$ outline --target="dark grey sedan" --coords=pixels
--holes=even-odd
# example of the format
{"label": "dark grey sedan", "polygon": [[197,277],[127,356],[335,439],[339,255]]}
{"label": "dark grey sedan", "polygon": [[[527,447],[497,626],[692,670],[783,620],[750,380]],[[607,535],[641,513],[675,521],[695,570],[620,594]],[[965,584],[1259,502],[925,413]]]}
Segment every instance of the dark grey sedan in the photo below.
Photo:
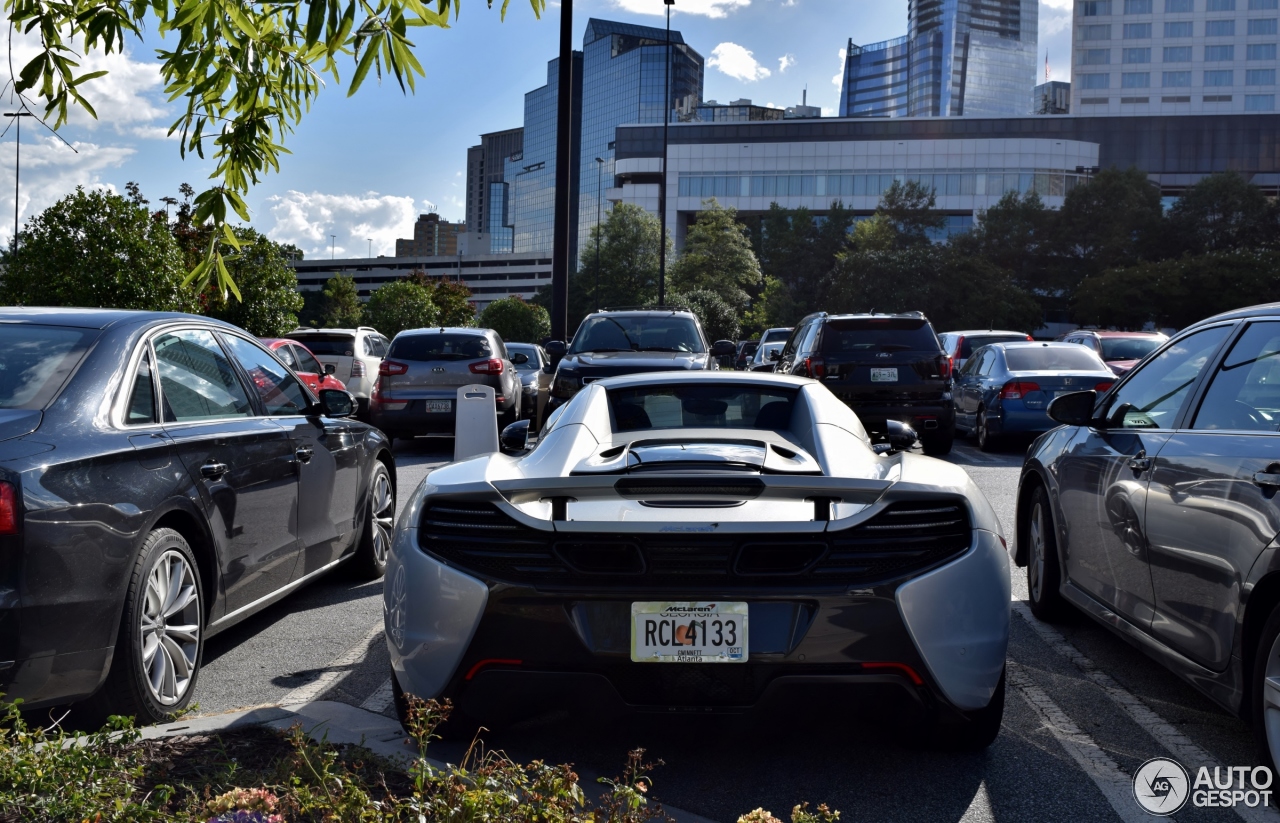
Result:
{"label": "dark grey sedan", "polygon": [[1037,438],[1027,453],[1018,493],[1016,562],[1027,567],[1031,609],[1040,619],[1053,620],[1069,604],[1114,630],[1232,712],[1252,723],[1269,764],[1280,761],[1280,547],[1280,303],[1220,315],[1189,327],[1150,356],[1107,393],[1085,392],[1059,397],[1050,407],[1051,416],[1064,425]]}
{"label": "dark grey sedan", "polygon": [[346,391],[323,390],[318,402],[292,372],[248,334],[225,323],[188,315],[101,310],[0,308],[0,576],[0,692],[31,707],[89,700],[91,712],[136,715],[143,723],[161,719],[186,706],[195,690],[204,641],[342,563],[363,579],[380,577],[385,567],[395,505],[394,467],[386,439],[375,429],[350,419],[355,401]]}

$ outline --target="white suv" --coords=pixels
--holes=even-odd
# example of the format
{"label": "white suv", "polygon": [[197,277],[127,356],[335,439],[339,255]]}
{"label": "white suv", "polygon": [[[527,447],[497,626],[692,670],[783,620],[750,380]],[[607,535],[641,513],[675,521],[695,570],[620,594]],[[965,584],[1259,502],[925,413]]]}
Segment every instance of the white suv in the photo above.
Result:
{"label": "white suv", "polygon": [[358,401],[360,419],[367,420],[370,393],[377,381],[379,366],[388,349],[389,341],[373,327],[360,327],[355,329],[329,329],[299,328],[284,336],[304,344],[325,367],[331,364],[335,367],[334,376],[345,384],[347,389]]}

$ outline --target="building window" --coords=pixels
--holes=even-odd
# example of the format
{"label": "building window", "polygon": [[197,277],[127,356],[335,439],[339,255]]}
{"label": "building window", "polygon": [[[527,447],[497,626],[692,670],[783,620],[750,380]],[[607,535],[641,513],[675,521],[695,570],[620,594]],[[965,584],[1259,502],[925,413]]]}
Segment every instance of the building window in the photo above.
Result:
{"label": "building window", "polygon": [[1083,0],[1078,5],[1081,17],[1106,16],[1111,14],[1111,0]]}
{"label": "building window", "polygon": [[1210,12],[1236,11],[1236,0],[1207,0],[1206,10]]}
{"label": "building window", "polygon": [[1142,64],[1151,62],[1151,48],[1147,47],[1145,48],[1128,48],[1123,50],[1123,57],[1122,62],[1126,64]]}
{"label": "building window", "polygon": [[1162,85],[1167,88],[1172,87],[1191,87],[1192,72],[1188,71],[1167,71],[1162,73]]}
{"label": "building window", "polygon": [[1091,74],[1083,74],[1079,75],[1080,88],[1093,90],[1100,89],[1106,89],[1110,87],[1109,82],[1110,75],[1105,73],[1095,73]]}
{"label": "building window", "polygon": [[1161,98],[1161,102],[1167,104],[1173,104],[1190,103],[1191,98],[1188,94],[1183,96],[1165,96]]}
{"label": "building window", "polygon": [[1122,73],[1122,88],[1146,88],[1150,87],[1150,72],[1135,72],[1131,73]]}
{"label": "building window", "polygon": [[1246,85],[1257,86],[1268,86],[1275,85],[1276,81],[1276,69],[1252,69],[1246,71]]}
{"label": "building window", "polygon": [[1205,47],[1204,60],[1207,62],[1228,62],[1234,60],[1234,45],[1211,45]]}
{"label": "building window", "polygon": [[1233,70],[1206,70],[1204,73],[1204,86],[1209,87],[1221,87],[1233,85]]}
{"label": "building window", "polygon": [[1150,14],[1153,10],[1153,0],[1124,0],[1124,14]]}
{"label": "building window", "polygon": [[1193,0],[1165,0],[1165,13],[1189,13],[1194,11],[1194,4]]}
{"label": "building window", "polygon": [[1123,39],[1149,39],[1152,35],[1152,23],[1130,23],[1123,26]]}
{"label": "building window", "polygon": [[1111,26],[1108,24],[1081,25],[1081,41],[1092,41],[1107,40],[1111,39]]}
{"label": "building window", "polygon": [[1248,10],[1274,10],[1280,7],[1280,0],[1249,0],[1248,5]]}
{"label": "building window", "polygon": [[1192,47],[1188,46],[1178,46],[1176,47],[1164,47],[1163,52],[1163,62],[1168,63],[1190,62],[1192,59]]}
{"label": "building window", "polygon": [[1227,36],[1235,36],[1235,20],[1230,19],[1228,20],[1215,20],[1206,22],[1205,35],[1210,37]]}
{"label": "building window", "polygon": [[1270,112],[1275,110],[1275,95],[1245,95],[1245,111],[1256,112]]}
{"label": "building window", "polygon": [[1247,34],[1251,36],[1260,35],[1274,35],[1278,33],[1277,18],[1270,18],[1268,19],[1250,19],[1247,23]]}
{"label": "building window", "polygon": [[1273,61],[1277,59],[1277,44],[1273,43],[1266,44],[1252,44],[1247,46],[1247,60]]}
{"label": "building window", "polygon": [[1203,102],[1208,103],[1228,103],[1233,101],[1233,95],[1205,95],[1203,98]]}
{"label": "building window", "polygon": [[1105,65],[1110,63],[1110,49],[1088,49],[1079,51],[1079,65]]}
{"label": "building window", "polygon": [[1167,38],[1188,38],[1193,37],[1193,23],[1190,21],[1182,22],[1166,22],[1164,25],[1164,36]]}

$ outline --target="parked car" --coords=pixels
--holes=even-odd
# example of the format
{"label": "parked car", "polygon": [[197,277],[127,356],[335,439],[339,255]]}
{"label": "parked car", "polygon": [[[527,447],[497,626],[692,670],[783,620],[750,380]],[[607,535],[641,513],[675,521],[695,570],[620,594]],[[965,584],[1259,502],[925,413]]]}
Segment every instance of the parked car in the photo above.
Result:
{"label": "parked car", "polygon": [[521,407],[523,416],[529,420],[536,431],[540,422],[539,411],[546,401],[539,398],[548,393],[551,385],[552,374],[548,368],[550,361],[544,349],[539,344],[521,343],[506,343],[507,350],[510,355],[523,354],[529,359],[525,362],[514,365],[522,384],[522,392]]}
{"label": "parked car", "polygon": [[982,451],[992,451],[1005,436],[1019,434],[1039,434],[1057,426],[1047,413],[1048,404],[1056,397],[1083,390],[1108,391],[1116,379],[1096,354],[1072,343],[1023,342],[991,344],[975,350],[955,379],[953,391],[957,430],[972,433]]}
{"label": "parked car", "polygon": [[1035,340],[1032,336],[1023,332],[988,330],[942,332],[938,337],[943,349],[951,360],[953,374],[958,373],[964,366],[974,351],[984,346],[995,343],[1030,341]]}
{"label": "parked car", "polygon": [[1121,377],[1169,339],[1165,334],[1158,332],[1129,332],[1081,329],[1067,334],[1059,338],[1065,342],[1079,344],[1087,346],[1100,356],[1114,374]]}
{"label": "parked car", "polygon": [[311,352],[302,344],[292,340],[276,338],[260,338],[260,341],[280,359],[316,394],[322,389],[346,390],[345,385],[333,375],[336,370],[336,365],[321,365]]}
{"label": "parked car", "polygon": [[[535,449],[506,436],[508,453],[487,455],[436,469],[410,501],[394,542],[384,609],[396,705],[404,717],[407,694],[454,701],[455,712],[444,733],[467,735],[477,723],[492,728],[541,712],[602,706],[624,711],[699,712],[785,711],[822,694],[837,696],[840,707],[870,706],[962,747],[984,748],[999,732],[1005,691],[1004,665],[1009,631],[1009,562],[995,512],[961,467],[919,455],[873,446],[856,415],[814,380],[763,374],[692,372],[630,375],[593,381],[555,414]],[[904,428],[897,450],[915,442]]]}
{"label": "parked car", "polygon": [[661,309],[605,310],[590,314],[581,323],[568,347],[561,341],[552,341],[545,347],[556,365],[548,411],[553,411],[577,393],[583,386],[605,377],[636,373],[675,370],[718,370],[715,358],[733,356],[737,348],[732,341],[724,340],[709,346],[697,317],[691,310],[675,307]]}
{"label": "parked car", "polygon": [[767,372],[773,372],[785,342],[770,342],[759,347],[748,366],[748,371]]}
{"label": "parked car", "polygon": [[491,329],[443,327],[402,331],[393,339],[387,355],[379,367],[379,376],[371,396],[370,419],[391,438],[411,438],[423,435],[451,435],[455,432],[457,389],[469,385],[487,385],[494,389],[499,428],[518,420],[521,415],[522,384],[514,366],[528,362],[525,354],[509,354],[500,336]]}
{"label": "parked car", "polygon": [[376,579],[384,570],[395,508],[395,465],[382,433],[350,418],[356,404],[348,392],[322,389],[317,400],[277,357],[240,329],[219,321],[183,314],[101,310],[0,308],[0,538],[0,693],[31,708],[88,701],[92,713],[134,715],[142,722],[160,721],[188,705],[197,684],[205,641],[343,563],[359,578]]}
{"label": "parked car", "polygon": [[895,420],[912,425],[921,434],[921,445],[928,455],[945,455],[951,451],[955,430],[950,362],[923,313],[830,315],[823,312],[806,316],[787,339],[776,364],[775,372],[816,378],[856,412],[864,425],[875,434],[885,436],[888,421]]}
{"label": "parked car", "polygon": [[284,336],[289,339],[303,343],[323,366],[335,366],[333,376],[344,384],[357,400],[359,408],[358,415],[362,420],[368,420],[370,395],[377,378],[379,364],[387,352],[388,340],[371,327],[360,327],[355,329],[299,328]]}
{"label": "parked car", "polygon": [[1280,763],[1280,558],[1277,539],[1280,525],[1280,303],[1225,313],[1188,327],[1151,354],[1106,393],[1086,392],[1057,398],[1049,412],[1062,426],[1038,438],[1028,451],[1018,488],[1016,563],[1027,568],[1030,610],[1040,619],[1055,620],[1072,606],[1126,639],[1254,728],[1268,765]]}
{"label": "parked car", "polygon": [[737,352],[734,362],[734,366],[735,370],[746,370],[748,364],[760,344],[760,340],[748,340],[738,342]]}

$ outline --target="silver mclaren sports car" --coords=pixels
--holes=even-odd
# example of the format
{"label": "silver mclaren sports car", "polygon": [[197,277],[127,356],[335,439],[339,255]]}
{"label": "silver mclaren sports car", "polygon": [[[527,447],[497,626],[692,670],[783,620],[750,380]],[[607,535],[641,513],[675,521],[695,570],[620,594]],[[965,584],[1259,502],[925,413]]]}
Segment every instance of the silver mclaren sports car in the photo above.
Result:
{"label": "silver mclaren sports car", "polygon": [[816,380],[749,372],[673,372],[608,378],[590,384],[549,418],[534,449],[521,448],[520,430],[504,432],[505,451],[434,469],[410,498],[390,551],[384,609],[397,703],[403,713],[409,695],[453,700],[455,729],[500,725],[549,711],[770,712],[833,693],[847,705],[883,705],[945,745],[979,749],[996,739],[1003,711],[1010,605],[1009,559],[997,516],[962,468],[910,452],[911,431],[899,431],[893,444],[874,444],[853,412]]}

